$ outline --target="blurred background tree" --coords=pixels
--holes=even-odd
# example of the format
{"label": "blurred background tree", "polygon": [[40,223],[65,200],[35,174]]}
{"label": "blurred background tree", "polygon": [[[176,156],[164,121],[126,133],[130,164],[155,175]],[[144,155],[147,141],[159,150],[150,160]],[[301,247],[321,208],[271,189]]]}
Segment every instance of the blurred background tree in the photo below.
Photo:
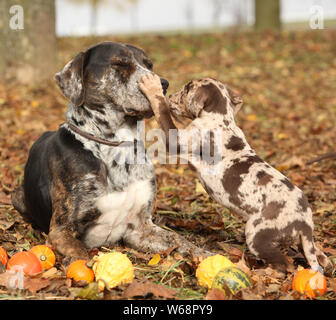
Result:
{"label": "blurred background tree", "polygon": [[50,79],[56,70],[56,51],[55,14],[55,0],[0,0],[0,79],[5,81],[14,80],[20,83],[33,83]]}
{"label": "blurred background tree", "polygon": [[98,7],[104,2],[106,2],[106,0],[71,0],[72,2],[80,4],[85,3],[89,3],[90,7],[90,32],[92,35],[96,34],[97,30],[97,19]]}
{"label": "blurred background tree", "polygon": [[255,0],[255,28],[257,31],[268,30],[281,30],[280,7],[280,0]]}
{"label": "blurred background tree", "polygon": [[72,2],[80,4],[87,3],[89,3],[91,9],[89,10],[91,11],[90,16],[90,28],[89,30],[91,35],[93,35],[97,34],[97,22],[98,10],[99,6],[103,4],[108,2],[112,4],[119,10],[124,10],[129,9],[129,5],[132,5],[131,18],[132,25],[135,27],[137,26],[137,18],[138,20],[136,6],[138,0],[71,0]]}
{"label": "blurred background tree", "polygon": [[194,11],[193,0],[190,0],[186,2],[184,9],[185,18],[187,22],[187,25],[190,30],[193,29],[194,25]]}

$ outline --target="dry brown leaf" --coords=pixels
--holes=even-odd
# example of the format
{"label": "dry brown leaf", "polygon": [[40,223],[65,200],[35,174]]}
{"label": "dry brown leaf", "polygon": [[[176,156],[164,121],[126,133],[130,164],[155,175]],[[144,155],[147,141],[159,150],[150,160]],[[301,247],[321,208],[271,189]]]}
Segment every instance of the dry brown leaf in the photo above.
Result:
{"label": "dry brown leaf", "polygon": [[37,278],[33,278],[8,271],[4,273],[0,274],[0,285],[4,286],[8,288],[16,289],[17,288],[22,289],[26,289],[34,293],[43,288],[47,287],[50,283],[51,282],[47,279]]}
{"label": "dry brown leaf", "polygon": [[[63,287],[67,287],[67,288],[71,286],[71,279],[67,279],[63,278],[64,279],[58,278],[60,279],[53,279],[50,283],[50,285],[46,288],[46,292],[51,292],[56,291]],[[70,282],[70,285],[67,284]]]}
{"label": "dry brown leaf", "polygon": [[293,183],[297,185],[303,184],[306,179],[306,177],[305,176],[300,174],[296,172],[292,172],[290,175],[290,178]]}
{"label": "dry brown leaf", "polygon": [[217,241],[217,245],[226,253],[228,254],[230,250],[230,244],[229,244],[225,242],[223,242]]}
{"label": "dry brown leaf", "polygon": [[270,283],[266,288],[266,293],[275,293],[280,291],[280,284],[274,283]]}
{"label": "dry brown leaf", "polygon": [[46,287],[50,284],[50,280],[41,278],[33,278],[25,277],[24,282],[24,288],[34,293],[37,291]]}
{"label": "dry brown leaf", "polygon": [[336,249],[329,247],[325,247],[327,248],[323,248],[322,251],[328,253],[329,253],[334,256],[335,254],[336,256]]}
{"label": "dry brown leaf", "polygon": [[222,291],[217,288],[213,288],[215,289],[210,289],[205,297],[205,300],[228,300],[228,299]]}
{"label": "dry brown leaf", "polygon": [[11,201],[10,197],[9,197],[5,194],[6,193],[0,192],[0,203],[10,205],[11,203]]}
{"label": "dry brown leaf", "polygon": [[232,247],[234,248],[231,248],[229,252],[229,256],[230,260],[234,261],[232,262],[238,261],[242,259],[243,253],[240,249],[236,248]]}
{"label": "dry brown leaf", "polygon": [[45,271],[41,274],[41,277],[45,279],[52,279],[61,277],[62,273],[54,267],[51,268]]}
{"label": "dry brown leaf", "polygon": [[179,247],[178,243],[177,245],[176,243],[175,245],[165,250],[158,252],[165,257],[169,256],[171,253],[173,251]]}
{"label": "dry brown leaf", "polygon": [[290,169],[296,167],[304,167],[304,161],[299,157],[295,156],[287,160],[276,166],[276,169],[280,171],[282,171]]}
{"label": "dry brown leaf", "polygon": [[144,297],[148,295],[148,294],[152,294],[157,297],[161,297],[167,299],[172,299],[176,297],[177,291],[173,289],[167,288],[162,285],[156,284],[148,280],[144,282],[140,282],[136,280],[133,280],[132,282],[127,288],[124,292],[122,297],[125,299],[137,297]]}
{"label": "dry brown leaf", "polygon": [[5,231],[6,230],[7,230],[13,226],[15,222],[16,221],[8,221],[5,219],[0,219],[0,229]]}
{"label": "dry brown leaf", "polygon": [[5,272],[0,274],[0,285],[3,286],[8,287],[10,286],[10,282],[13,276],[13,274],[8,272]]}
{"label": "dry brown leaf", "polygon": [[283,296],[280,297],[279,300],[294,300],[292,293],[291,294],[287,294]]}
{"label": "dry brown leaf", "polygon": [[265,277],[270,280],[270,282],[274,283],[278,283],[281,281],[278,279],[283,279],[287,276],[284,273],[274,269],[270,267],[266,267],[268,268],[255,270],[255,273],[261,277]]}
{"label": "dry brown leaf", "polygon": [[251,272],[245,261],[244,257],[244,253],[241,258],[238,262],[237,262],[234,264],[248,275],[251,276]]}
{"label": "dry brown leaf", "polygon": [[336,179],[324,179],[324,181],[325,183],[333,186],[336,185]]}
{"label": "dry brown leaf", "polygon": [[333,210],[335,210],[336,205],[334,204],[329,204],[327,205],[326,205],[318,209],[314,212],[315,215],[326,212],[333,212]]}
{"label": "dry brown leaf", "polygon": [[185,228],[189,230],[195,230],[195,229],[199,224],[198,220],[192,219],[175,218],[171,217],[165,217],[166,224],[175,228],[177,227],[180,228]]}
{"label": "dry brown leaf", "polygon": [[328,279],[330,290],[333,290],[331,291],[336,292],[336,280],[335,278],[332,278]]}
{"label": "dry brown leaf", "polygon": [[149,253],[145,253],[139,252],[133,249],[129,249],[131,250],[129,251],[132,255],[134,257],[141,260],[146,260],[147,262],[150,257],[150,254]]}
{"label": "dry brown leaf", "polygon": [[241,290],[241,298],[244,300],[262,300],[262,296],[259,294],[254,293],[252,290],[253,289],[243,289],[245,290]]}
{"label": "dry brown leaf", "polygon": [[290,282],[285,282],[287,283],[283,283],[281,286],[280,291],[284,293],[290,291],[292,287],[292,286]]}

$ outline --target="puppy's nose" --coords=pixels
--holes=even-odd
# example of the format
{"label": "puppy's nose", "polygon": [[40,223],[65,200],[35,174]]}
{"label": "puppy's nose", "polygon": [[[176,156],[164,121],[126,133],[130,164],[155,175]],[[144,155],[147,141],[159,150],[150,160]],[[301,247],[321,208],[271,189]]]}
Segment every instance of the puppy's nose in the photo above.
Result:
{"label": "puppy's nose", "polygon": [[164,78],[160,78],[162,89],[163,87],[163,92],[165,95],[169,86],[169,82],[165,79]]}

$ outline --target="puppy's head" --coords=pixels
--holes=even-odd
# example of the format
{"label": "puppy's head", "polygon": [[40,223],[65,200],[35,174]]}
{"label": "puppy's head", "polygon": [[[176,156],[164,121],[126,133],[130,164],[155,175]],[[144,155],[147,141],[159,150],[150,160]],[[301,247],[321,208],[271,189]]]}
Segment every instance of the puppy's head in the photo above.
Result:
{"label": "puppy's head", "polygon": [[178,119],[182,117],[193,119],[198,118],[202,110],[224,115],[235,115],[241,107],[243,103],[242,99],[233,91],[227,86],[226,86],[219,81],[209,78],[203,78],[205,79],[193,80],[188,83],[179,91],[173,94],[169,98],[169,107],[174,117]]}
{"label": "puppy's head", "polygon": [[[55,79],[63,93],[74,105],[79,107],[84,104],[89,108],[98,110],[106,109],[109,105],[130,116],[143,117],[152,116],[152,110],[149,102],[139,89],[138,84],[142,75],[152,71],[153,66],[152,62],[144,52],[144,51],[131,45],[111,42],[104,42],[89,48],[86,52],[81,52],[72,60],[59,72],[55,75]],[[167,80],[161,79],[163,90],[165,93],[169,84]]]}

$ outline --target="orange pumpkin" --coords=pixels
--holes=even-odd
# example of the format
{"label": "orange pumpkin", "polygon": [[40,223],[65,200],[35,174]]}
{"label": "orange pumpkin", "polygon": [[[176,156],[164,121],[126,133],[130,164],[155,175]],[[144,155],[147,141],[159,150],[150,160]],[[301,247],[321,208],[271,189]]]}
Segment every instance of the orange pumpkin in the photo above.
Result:
{"label": "orange pumpkin", "polygon": [[29,251],[36,255],[39,260],[40,260],[41,266],[43,270],[49,269],[55,265],[55,260],[56,260],[54,252],[47,246],[45,245],[37,245],[33,247]]}
{"label": "orange pumpkin", "polygon": [[79,281],[83,280],[89,283],[93,281],[95,277],[94,273],[86,264],[87,260],[77,260],[70,264],[68,268],[67,273],[67,278],[71,278],[76,281]]}
{"label": "orange pumpkin", "polygon": [[327,289],[327,283],[326,278],[322,274],[317,271],[312,270],[308,269],[300,269],[297,273],[293,279],[292,284],[292,289],[297,291],[305,295],[305,296],[313,298],[319,295],[321,296],[324,295]]}
{"label": "orange pumpkin", "polygon": [[40,262],[38,258],[32,253],[28,251],[29,252],[19,252],[15,254],[8,260],[7,269],[8,270],[10,270],[19,271],[21,268],[25,275],[31,275],[42,271],[41,263]]}
{"label": "orange pumpkin", "polygon": [[0,249],[0,261],[5,267],[8,261],[8,256],[6,251],[1,246]]}

